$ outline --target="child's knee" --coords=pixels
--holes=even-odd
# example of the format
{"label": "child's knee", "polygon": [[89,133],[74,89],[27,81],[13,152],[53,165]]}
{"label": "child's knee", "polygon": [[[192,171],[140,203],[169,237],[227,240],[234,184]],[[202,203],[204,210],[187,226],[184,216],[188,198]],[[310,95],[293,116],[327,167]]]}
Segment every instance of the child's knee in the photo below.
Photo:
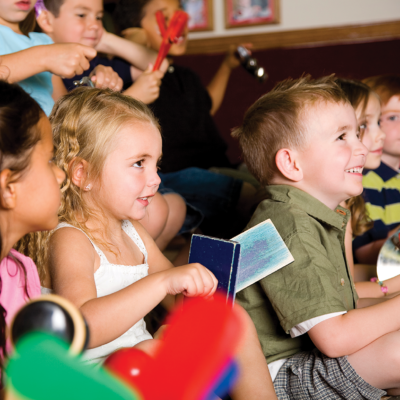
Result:
{"label": "child's knee", "polygon": [[187,209],[186,204],[184,200],[180,195],[174,193],[170,193],[163,196],[169,208],[169,218],[171,218],[176,221],[181,223],[182,225],[185,218]]}

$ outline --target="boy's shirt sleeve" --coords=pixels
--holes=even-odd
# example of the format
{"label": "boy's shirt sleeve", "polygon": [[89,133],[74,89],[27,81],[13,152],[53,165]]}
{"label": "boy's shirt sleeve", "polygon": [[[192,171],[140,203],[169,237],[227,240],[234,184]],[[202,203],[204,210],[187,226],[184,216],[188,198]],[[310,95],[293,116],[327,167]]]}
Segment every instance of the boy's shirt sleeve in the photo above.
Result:
{"label": "boy's shirt sleeve", "polygon": [[313,318],[334,313],[341,313],[353,308],[353,298],[347,289],[351,283],[343,266],[343,260],[335,259],[334,252],[330,252],[329,256],[324,246],[331,244],[321,242],[308,233],[296,233],[285,242],[294,257],[294,262],[260,281],[260,285],[268,298],[276,314],[283,329],[287,334],[294,327]]}

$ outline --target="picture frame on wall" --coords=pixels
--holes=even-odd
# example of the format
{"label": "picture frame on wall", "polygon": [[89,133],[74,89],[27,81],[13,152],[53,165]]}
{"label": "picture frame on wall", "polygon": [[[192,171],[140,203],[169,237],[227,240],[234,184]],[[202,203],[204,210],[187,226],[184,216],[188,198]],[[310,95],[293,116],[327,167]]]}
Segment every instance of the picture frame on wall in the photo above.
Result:
{"label": "picture frame on wall", "polygon": [[184,11],[189,14],[189,21],[188,23],[189,31],[208,31],[213,30],[213,0],[180,0]]}
{"label": "picture frame on wall", "polygon": [[224,0],[225,2],[226,28],[235,28],[255,25],[274,24],[279,23],[279,0]]}

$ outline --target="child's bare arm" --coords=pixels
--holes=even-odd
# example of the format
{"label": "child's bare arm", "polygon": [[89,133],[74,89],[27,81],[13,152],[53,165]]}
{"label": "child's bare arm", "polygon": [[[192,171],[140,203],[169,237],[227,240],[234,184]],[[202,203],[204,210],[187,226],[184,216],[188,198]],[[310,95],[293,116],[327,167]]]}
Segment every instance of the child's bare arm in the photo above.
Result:
{"label": "child's bare arm", "polygon": [[96,56],[96,51],[92,48],[78,44],[52,44],[48,45],[35,46],[28,49],[2,56],[3,64],[8,67],[10,71],[10,75],[8,79],[9,83],[15,83],[45,71],[48,71],[56,75],[70,78],[76,75],[82,74],[84,70],[89,69],[89,60]]}
{"label": "child's bare arm", "polygon": [[381,239],[373,242],[371,242],[355,250],[355,254],[359,262],[365,264],[376,264],[379,254],[381,248],[385,242],[386,238],[385,239]]}
{"label": "child's bare arm", "polygon": [[53,75],[52,78],[53,92],[52,97],[55,102],[64,95],[68,93],[66,88],[62,80],[59,76],[55,75]]}
{"label": "child's bare arm", "polygon": [[[139,235],[142,239],[148,253],[149,274],[169,270],[167,269],[175,268],[173,264],[168,260],[160,250],[153,239],[142,225],[138,221],[131,220],[132,225],[133,224]],[[167,295],[161,302],[166,309],[170,311],[176,304],[176,296]]]}
{"label": "child's bare arm", "polygon": [[99,263],[99,258],[90,242],[82,232],[73,228],[64,228],[55,232],[50,241],[49,268],[52,281],[52,288],[56,293],[69,299],[84,315],[91,330],[89,348],[96,347],[114,340],[125,332],[157,305],[168,294],[174,295],[182,292],[189,296],[208,296],[213,294],[216,288],[216,281],[209,271],[198,264],[168,270],[151,274],[121,290],[109,295],[98,298],[94,279],[95,265]]}
{"label": "child's bare arm", "polygon": [[355,250],[355,254],[359,262],[363,264],[376,264],[379,254],[380,250],[384,244],[386,240],[400,229],[400,225],[388,232],[387,238],[374,241],[367,244]]}
{"label": "child's bare arm", "polygon": [[97,50],[101,52],[119,57],[125,60],[135,67],[137,67],[143,71],[147,69],[149,64],[154,64],[158,54],[152,50],[134,42],[105,31],[99,43],[96,47]]}
{"label": "child's bare arm", "polygon": [[[212,107],[210,111],[211,115],[214,115],[220,107],[224,97],[231,72],[235,68],[240,65],[239,61],[235,56],[236,46],[232,45],[229,50],[225,58],[220,67],[207,87],[207,90],[212,100]],[[246,47],[250,47],[252,45],[247,44]]]}
{"label": "child's bare arm", "polygon": [[329,357],[335,358],[355,353],[364,347],[368,345],[385,334],[396,331],[400,329],[400,319],[398,312],[400,305],[400,295],[391,299],[369,307],[349,311],[345,314],[329,319],[319,323],[311,329],[308,333],[315,346],[323,353]]}
{"label": "child's bare arm", "polygon": [[[380,285],[375,282],[365,281],[363,282],[359,282],[355,283],[356,290],[360,298],[381,298],[388,299],[382,291]],[[394,295],[400,292],[400,275],[391,278],[384,281],[384,285],[388,288],[388,292],[390,295]]]}

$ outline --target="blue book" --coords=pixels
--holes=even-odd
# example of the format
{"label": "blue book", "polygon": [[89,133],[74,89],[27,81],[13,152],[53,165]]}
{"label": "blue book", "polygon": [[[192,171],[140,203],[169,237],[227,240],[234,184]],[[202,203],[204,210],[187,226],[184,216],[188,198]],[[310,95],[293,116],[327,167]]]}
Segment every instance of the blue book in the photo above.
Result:
{"label": "blue book", "polygon": [[193,234],[191,241],[191,245],[189,257],[189,263],[199,263],[205,266],[213,272],[218,281],[218,286],[216,290],[225,291],[227,295],[227,302],[230,299],[234,299],[236,291],[236,281],[239,261],[240,249],[240,244],[233,241],[213,238],[208,236]]}
{"label": "blue book", "polygon": [[294,261],[293,257],[277,231],[271,220],[266,220],[230,240],[218,239],[201,235],[193,235],[192,238],[189,259],[189,263],[198,262],[212,271],[218,280],[218,289],[226,291],[228,298],[233,300],[238,292]]}

